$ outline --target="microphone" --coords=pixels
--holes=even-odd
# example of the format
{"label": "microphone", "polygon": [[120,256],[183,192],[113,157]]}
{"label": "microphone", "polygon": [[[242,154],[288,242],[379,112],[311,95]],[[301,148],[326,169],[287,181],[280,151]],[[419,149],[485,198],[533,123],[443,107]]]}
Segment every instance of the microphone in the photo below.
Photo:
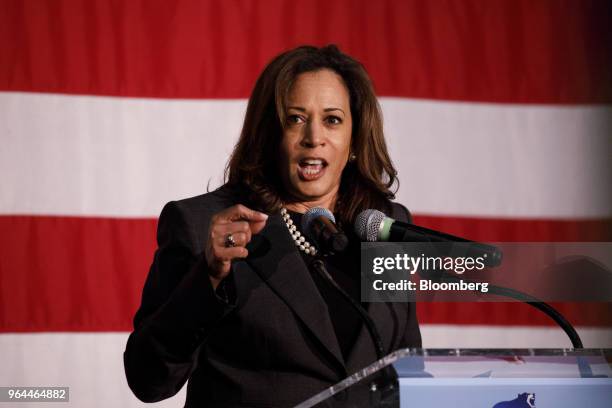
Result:
{"label": "microphone", "polygon": [[368,209],[363,211],[358,215],[354,225],[355,232],[362,241],[377,242],[415,242],[448,243],[456,242],[467,243],[467,256],[478,257],[483,257],[485,260],[485,265],[489,267],[500,266],[503,255],[500,249],[494,246],[476,242],[441,232],[410,224],[398,221],[388,217],[380,211],[372,209]]}
{"label": "microphone", "polygon": [[302,219],[302,229],[308,237],[312,239],[324,252],[342,252],[348,247],[348,238],[335,224],[335,217],[329,210],[320,207],[316,207],[308,210],[304,215]]}
{"label": "microphone", "polygon": [[[346,249],[348,245],[348,238],[335,224],[335,218],[331,211],[320,207],[308,209],[302,219],[302,229],[307,236],[313,239],[320,248],[325,252],[340,252]],[[377,356],[380,361],[384,356],[384,346],[380,335],[373,320],[359,302],[352,297],[341,287],[338,284],[328,272],[324,262],[321,258],[317,258],[312,261],[310,265],[344,297],[359,315],[370,335],[374,344]],[[374,392],[379,389],[384,393],[392,392],[399,386],[396,372],[391,364],[381,371],[384,382],[378,384],[375,382],[370,385],[370,391]]]}

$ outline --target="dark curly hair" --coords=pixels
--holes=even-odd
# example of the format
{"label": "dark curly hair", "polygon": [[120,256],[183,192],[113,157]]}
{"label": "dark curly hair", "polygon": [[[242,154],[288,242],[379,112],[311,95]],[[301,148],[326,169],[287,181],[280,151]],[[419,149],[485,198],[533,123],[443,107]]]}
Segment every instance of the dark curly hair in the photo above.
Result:
{"label": "dark curly hair", "polygon": [[266,67],[258,79],[249,100],[242,131],[225,170],[225,177],[228,184],[246,187],[249,203],[260,211],[271,213],[279,211],[286,193],[278,169],[278,151],[285,121],[287,98],[292,85],[300,74],[325,69],[335,72],[343,79],[349,91],[351,113],[353,120],[351,148],[357,159],[348,162],[342,174],[338,199],[334,211],[339,222],[346,225],[351,223],[360,211],[371,207],[388,213],[390,209],[390,199],[395,198],[392,188],[397,182],[396,171],[389,156],[384,137],[381,111],[370,79],[362,64],[342,52],[334,44],[323,47],[301,46],[278,55]]}

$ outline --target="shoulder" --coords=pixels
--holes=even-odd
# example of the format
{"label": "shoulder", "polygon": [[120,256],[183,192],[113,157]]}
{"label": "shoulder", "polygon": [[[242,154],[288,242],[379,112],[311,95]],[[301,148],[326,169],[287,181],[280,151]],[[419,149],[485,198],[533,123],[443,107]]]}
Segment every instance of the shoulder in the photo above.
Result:
{"label": "shoulder", "polygon": [[169,202],[164,208],[169,207],[173,207],[182,213],[184,217],[193,218],[205,217],[210,214],[211,215],[226,208],[236,204],[241,203],[244,192],[242,189],[225,184],[213,191],[196,196]]}
{"label": "shoulder", "polygon": [[209,223],[213,215],[224,209],[241,202],[244,192],[240,189],[230,186],[226,184],[213,191],[196,196],[168,202],[163,208],[160,215],[158,223],[158,242],[163,235],[169,239],[181,238],[186,241],[195,248],[202,248],[204,239],[207,235]]}
{"label": "shoulder", "polygon": [[412,223],[412,216],[410,212],[403,204],[395,202],[391,202],[391,212],[390,217],[396,220],[407,223]]}

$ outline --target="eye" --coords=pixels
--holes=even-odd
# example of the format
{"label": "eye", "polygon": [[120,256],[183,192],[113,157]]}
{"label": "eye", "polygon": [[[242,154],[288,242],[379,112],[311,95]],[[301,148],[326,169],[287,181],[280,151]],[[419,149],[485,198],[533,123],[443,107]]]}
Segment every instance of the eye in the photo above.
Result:
{"label": "eye", "polygon": [[301,116],[297,115],[293,114],[295,115],[288,115],[286,120],[288,124],[296,124],[303,123],[304,120],[303,119]]}
{"label": "eye", "polygon": [[327,117],[326,120],[329,124],[336,125],[341,124],[342,122],[341,118],[332,115]]}

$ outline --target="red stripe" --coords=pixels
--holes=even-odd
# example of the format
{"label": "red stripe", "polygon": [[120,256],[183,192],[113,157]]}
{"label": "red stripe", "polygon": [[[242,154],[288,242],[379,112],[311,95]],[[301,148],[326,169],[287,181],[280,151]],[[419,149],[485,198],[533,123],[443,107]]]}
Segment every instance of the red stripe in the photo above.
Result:
{"label": "red stripe", "polygon": [[379,95],[456,100],[528,103],[608,103],[612,101],[612,46],[610,26],[610,3],[603,1],[512,0],[418,1],[321,0],[307,4],[290,0],[271,0],[264,2],[244,2],[208,0],[110,2],[103,0],[14,0],[3,2],[0,12],[0,86],[1,90],[127,96],[182,98],[243,98],[249,95],[257,75],[272,56],[295,45],[336,43],[363,62],[372,75]]}
{"label": "red stripe", "polygon": [[612,218],[606,219],[570,220],[526,219],[491,218],[414,215],[414,223],[421,226],[478,241],[501,242],[582,242],[612,241]]}
{"label": "red stripe", "polygon": [[[0,216],[0,332],[75,331],[126,331],[131,329],[131,319],[139,304],[141,291],[155,247],[155,235],[156,221],[152,219],[124,219],[36,216]],[[441,303],[420,305],[419,314],[423,323],[518,325],[547,325],[552,323],[538,312],[516,303],[459,304]],[[585,238],[596,238],[601,230],[595,221],[537,221],[538,228],[531,230],[527,221],[516,221],[515,239],[530,240],[531,231],[538,231],[535,239],[557,239],[576,240]],[[480,226],[469,235],[476,239],[485,238],[498,241],[508,237],[505,226],[513,222],[509,220],[470,220],[439,217],[429,223],[441,228],[447,225],[456,232],[469,232],[470,226]],[[574,324],[584,326],[612,326],[612,315],[609,304],[594,305],[565,303],[558,306]],[[491,232],[480,236],[485,231],[500,231],[499,236]],[[610,226],[612,219],[601,222]],[[463,223],[464,229],[455,227]],[[582,232],[572,236],[576,230]]]}
{"label": "red stripe", "polygon": [[129,329],[131,319],[139,304],[139,298],[155,246],[155,235],[156,221],[151,219],[142,220],[63,217],[2,216],[0,222],[0,331],[108,331]]}
{"label": "red stripe", "polygon": [[[557,326],[554,322],[545,314],[526,304],[516,302],[498,303],[470,303],[466,302],[458,303],[447,302],[449,303],[418,303],[417,308],[420,323],[441,324],[515,326]],[[612,303],[551,303],[573,326],[612,327]]]}

